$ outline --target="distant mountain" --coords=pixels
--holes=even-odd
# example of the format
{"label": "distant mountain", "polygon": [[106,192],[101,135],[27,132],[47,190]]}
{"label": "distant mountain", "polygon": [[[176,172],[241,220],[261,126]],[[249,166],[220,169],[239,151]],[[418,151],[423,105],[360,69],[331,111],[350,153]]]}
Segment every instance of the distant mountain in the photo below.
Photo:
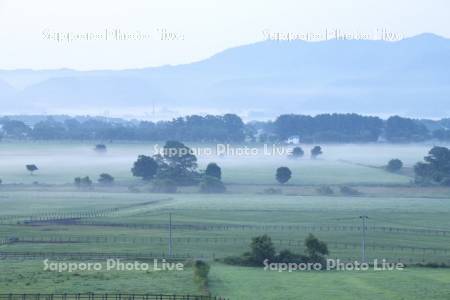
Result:
{"label": "distant mountain", "polygon": [[28,70],[0,71],[0,109],[24,113],[72,113],[101,113],[107,110],[117,115],[150,113],[155,109],[157,117],[191,113],[213,113],[234,112],[252,119],[272,117],[284,113],[355,112],[365,114],[391,115],[398,114],[414,117],[447,117],[450,113],[450,40],[431,34],[424,34],[396,42],[357,40],[345,41],[333,40],[318,42],[292,41],[266,41],[230,49],[202,61],[184,65],[113,71],[76,71],[67,69],[38,71]]}

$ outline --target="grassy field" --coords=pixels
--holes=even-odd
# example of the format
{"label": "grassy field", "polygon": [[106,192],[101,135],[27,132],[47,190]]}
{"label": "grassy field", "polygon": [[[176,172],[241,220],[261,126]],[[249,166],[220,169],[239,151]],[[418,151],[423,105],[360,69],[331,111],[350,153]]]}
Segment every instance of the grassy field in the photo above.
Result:
{"label": "grassy field", "polygon": [[202,294],[203,292],[197,284],[192,280],[193,276],[192,268],[187,267],[182,271],[157,271],[153,270],[145,271],[107,271],[105,266],[103,271],[79,271],[70,273],[66,272],[56,272],[48,270],[44,270],[44,263],[41,261],[23,261],[9,260],[7,261],[0,261],[0,293],[87,293],[91,292],[102,293],[118,293],[181,294]]}
{"label": "grassy field", "polygon": [[[315,161],[305,158],[298,161],[291,161],[284,156],[265,154],[264,150],[261,145],[247,145],[259,149],[257,156],[199,156],[199,162],[200,168],[204,168],[208,162],[214,161],[220,164],[223,170],[224,181],[229,183],[268,184],[275,183],[274,175],[275,169],[281,165],[289,166],[293,172],[292,184],[335,184],[350,183],[373,184],[407,184],[412,178],[385,172],[377,167],[384,166],[391,158],[399,158],[403,160],[406,167],[410,167],[425,156],[431,145],[406,145],[401,146],[385,145],[323,145],[324,153],[319,160]],[[131,182],[135,181],[131,175],[130,169],[139,154],[152,155],[155,149],[155,144],[135,143],[116,143],[108,144],[108,152],[100,155],[93,150],[94,145],[90,143],[68,142],[1,142],[0,147],[0,178],[6,183],[30,183],[37,182],[53,184],[71,183],[75,177],[88,175],[95,180],[101,172],[111,173],[117,180]],[[25,168],[25,164],[36,164],[40,169],[35,176],[29,176]],[[194,144],[189,146],[203,149],[207,148],[214,149],[212,145]],[[305,150],[309,151],[310,146],[304,146]],[[373,167],[365,167],[356,164],[368,165]],[[160,147],[164,143],[157,143]]]}
{"label": "grassy field", "polygon": [[[173,251],[176,256],[203,258],[212,263],[209,288],[211,293],[235,299],[344,299],[449,299],[449,269],[410,268],[400,272],[343,272],[289,273],[265,272],[261,269],[226,266],[213,261],[248,251],[251,238],[266,233],[271,236],[277,250],[288,249],[301,254],[304,250],[303,240],[310,232],[327,243],[332,257],[347,261],[360,260],[361,215],[369,215],[366,245],[367,258],[402,262],[409,264],[436,262],[450,264],[450,189],[443,187],[419,187],[411,184],[411,167],[427,153],[429,145],[327,145],[323,147],[325,154],[318,160],[303,159],[295,161],[282,157],[200,157],[200,168],[210,161],[215,161],[221,166],[227,189],[225,194],[200,194],[197,187],[180,188],[176,194],[157,194],[149,192],[149,186],[131,176],[130,169],[138,154],[152,154],[153,144],[110,144],[105,155],[96,154],[89,143],[0,143],[0,178],[4,181],[0,188],[0,242],[0,253],[60,253],[92,253],[167,256],[169,242],[168,219],[172,215]],[[109,291],[193,294],[204,293],[193,280],[191,268],[181,273],[160,272],[136,273],[94,272],[75,275],[43,272],[41,255],[34,258],[0,259],[0,270],[14,270],[0,275],[0,292],[68,292]],[[79,190],[71,184],[74,177],[88,175],[95,179],[102,172],[110,172],[117,180],[115,186],[108,188],[97,186],[90,190]],[[289,166],[293,172],[293,179],[284,186],[277,185],[274,178],[275,169],[281,165]],[[388,159],[397,157],[405,161],[406,171],[398,174],[387,173],[382,167]],[[350,185],[361,193],[356,196],[343,195],[339,190],[341,184]],[[324,196],[317,192],[318,185],[331,185],[334,195]],[[40,169],[34,176],[27,174],[24,164],[36,163]],[[269,187],[279,191],[274,194],[266,194]]]}
{"label": "grassy field", "polygon": [[446,270],[413,268],[400,271],[366,271],[344,272],[310,272],[282,273],[266,271],[256,268],[234,267],[219,265],[214,265],[211,276],[210,289],[216,294],[223,295],[232,299],[303,299],[307,300],[324,299],[334,299],[339,300],[358,299],[381,300],[450,299],[450,272]]}

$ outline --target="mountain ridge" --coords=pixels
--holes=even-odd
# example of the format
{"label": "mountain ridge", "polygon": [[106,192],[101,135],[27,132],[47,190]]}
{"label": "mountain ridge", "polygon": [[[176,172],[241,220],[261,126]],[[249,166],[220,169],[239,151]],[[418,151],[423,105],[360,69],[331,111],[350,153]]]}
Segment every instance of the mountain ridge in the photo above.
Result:
{"label": "mountain ridge", "polygon": [[[137,111],[142,113],[171,111],[175,115],[190,112],[207,113],[221,111],[234,112],[251,117],[252,113],[270,116],[293,111],[301,113],[342,112],[382,114],[397,114],[415,117],[443,117],[450,113],[450,105],[445,104],[450,98],[450,40],[433,34],[423,34],[395,42],[360,40],[332,40],[317,42],[293,41],[265,41],[227,49],[201,61],[179,65],[120,70],[99,70],[81,71],[68,69],[46,70],[0,70],[0,108],[4,110],[14,106],[17,113],[30,113],[44,110],[53,113],[67,113],[76,108],[83,108],[88,113],[101,112],[110,105],[113,112]],[[1,82],[14,87],[12,92],[7,93]],[[426,104],[432,99],[433,105]]]}

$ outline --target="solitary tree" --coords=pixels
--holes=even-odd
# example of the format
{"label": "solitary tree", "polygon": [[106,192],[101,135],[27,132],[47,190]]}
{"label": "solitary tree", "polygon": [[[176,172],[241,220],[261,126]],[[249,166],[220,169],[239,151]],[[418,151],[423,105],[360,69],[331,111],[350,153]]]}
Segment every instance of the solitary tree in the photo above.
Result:
{"label": "solitary tree", "polygon": [[400,170],[403,166],[403,162],[401,160],[397,159],[393,159],[389,161],[387,167],[386,165],[386,169],[390,172],[396,172],[400,171]]}
{"label": "solitary tree", "polygon": [[109,174],[105,173],[101,173],[103,174],[100,174],[98,181],[101,184],[106,185],[110,185],[114,183],[114,177]]}
{"label": "solitary tree", "polygon": [[266,259],[270,260],[268,261],[273,261],[275,257],[276,253],[274,245],[270,237],[271,236],[265,235],[260,236],[252,238],[252,241],[250,245],[251,251],[250,255],[253,262],[257,264],[260,264]]}
{"label": "solitary tree", "polygon": [[302,148],[297,146],[298,147],[294,147],[291,152],[290,156],[293,158],[299,158],[304,156],[304,152]]}
{"label": "solitary tree", "polygon": [[32,176],[34,174],[32,173],[38,170],[38,167],[37,166],[33,164],[28,164],[30,165],[26,165],[26,169],[29,171]]}
{"label": "solitary tree", "polygon": [[322,154],[323,154],[322,149],[320,146],[315,146],[315,147],[311,149],[311,158],[315,159],[318,156]]}
{"label": "solitary tree", "polygon": [[158,168],[158,165],[156,161],[151,157],[143,155],[139,155],[137,161],[133,163],[135,164],[131,170],[132,174],[136,177],[140,177],[144,180],[150,180],[154,177],[157,172]]}
{"label": "solitary tree", "polygon": [[205,171],[205,175],[209,176],[214,177],[220,180],[221,178],[221,168],[215,163],[209,163]]}
{"label": "solitary tree", "polygon": [[283,184],[289,181],[291,177],[292,173],[290,169],[287,167],[279,167],[276,172],[276,180],[281,184]]}

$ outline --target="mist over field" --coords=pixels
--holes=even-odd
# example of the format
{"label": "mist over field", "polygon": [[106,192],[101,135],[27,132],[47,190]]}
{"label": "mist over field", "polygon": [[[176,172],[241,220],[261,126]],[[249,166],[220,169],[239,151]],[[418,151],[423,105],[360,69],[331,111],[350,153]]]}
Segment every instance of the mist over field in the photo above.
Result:
{"label": "mist over field", "polygon": [[[203,155],[198,155],[199,168],[204,170],[209,162],[215,162],[222,166],[224,181],[238,183],[235,176],[237,172],[244,182],[259,182],[254,178],[261,176],[265,183],[274,183],[274,175],[270,172],[279,165],[292,165],[296,170],[295,175],[299,177],[292,182],[299,184],[320,183],[320,180],[314,179],[316,175],[310,170],[324,168],[332,172],[325,183],[349,183],[358,179],[358,175],[351,175],[352,171],[366,172],[374,177],[367,182],[392,181],[402,183],[408,182],[411,178],[394,175],[375,169],[384,167],[391,158],[399,158],[403,161],[406,168],[412,168],[415,163],[423,160],[432,145],[428,144],[411,144],[405,145],[383,144],[323,144],[324,153],[319,160],[312,161],[307,157],[293,162],[286,153],[290,152],[294,146],[290,145],[264,144],[206,144],[190,143],[190,147]],[[118,179],[132,181],[133,177],[130,171],[132,165],[138,155],[155,155],[155,149],[161,148],[164,143],[117,143],[109,144],[107,153],[98,153],[94,151],[94,145],[89,143],[71,142],[33,142],[30,147],[24,147],[28,143],[20,142],[4,142],[1,147],[0,176],[4,183],[36,182],[45,183],[71,183],[76,176],[90,176],[95,179],[99,174],[104,172],[112,174]],[[25,167],[25,163],[32,163],[37,165],[40,169],[35,176],[29,176]],[[338,176],[337,170],[347,170],[348,178]],[[245,150],[252,151],[257,154],[239,154]],[[307,151],[311,149],[312,145],[301,145]],[[218,149],[226,153],[223,155],[216,155]],[[209,152],[213,155],[204,155]]]}

